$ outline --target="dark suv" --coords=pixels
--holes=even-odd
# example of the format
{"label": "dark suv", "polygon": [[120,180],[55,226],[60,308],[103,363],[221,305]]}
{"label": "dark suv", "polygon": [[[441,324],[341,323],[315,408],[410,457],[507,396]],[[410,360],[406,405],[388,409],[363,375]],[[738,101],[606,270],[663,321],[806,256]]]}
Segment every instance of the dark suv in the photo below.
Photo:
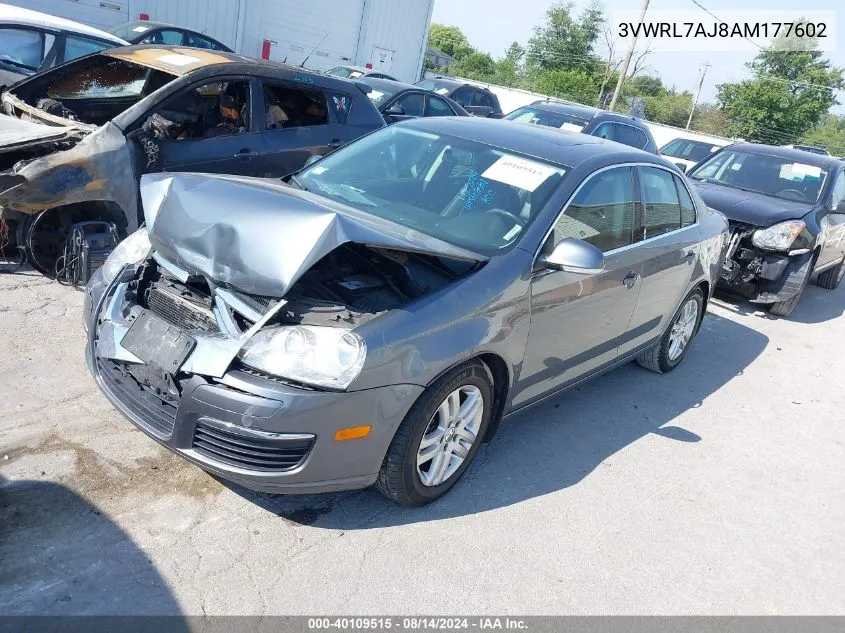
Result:
{"label": "dark suv", "polygon": [[630,116],[582,105],[549,101],[538,101],[530,105],[521,107],[506,115],[503,119],[557,128],[572,132],[578,132],[604,138],[659,155],[658,147],[647,125],[640,119]]}
{"label": "dark suv", "polygon": [[479,117],[502,118],[503,113],[497,97],[493,92],[486,88],[468,84],[454,79],[438,77],[419,81],[414,85],[450,98],[455,101],[471,114]]}

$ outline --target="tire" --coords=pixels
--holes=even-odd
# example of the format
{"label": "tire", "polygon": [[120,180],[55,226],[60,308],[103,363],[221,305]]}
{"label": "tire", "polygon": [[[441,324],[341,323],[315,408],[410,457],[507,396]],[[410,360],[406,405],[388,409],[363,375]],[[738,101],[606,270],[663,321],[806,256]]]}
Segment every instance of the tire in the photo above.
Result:
{"label": "tire", "polygon": [[[489,425],[492,409],[493,380],[488,368],[476,359],[456,368],[439,379],[427,389],[412,407],[399,427],[388,449],[376,482],[377,489],[387,498],[407,506],[419,506],[432,502],[446,493],[462,476],[477,453]],[[442,436],[437,433],[447,416],[441,406],[448,407],[447,399],[457,391],[461,392],[461,405],[480,400],[482,408],[480,416],[474,415],[475,439],[467,449],[465,437],[449,430],[448,422]],[[418,455],[424,435],[433,450],[442,451],[440,447],[453,446],[465,453],[463,461],[457,464],[460,455],[447,453],[438,463],[435,458],[418,466]],[[435,464],[452,464],[443,470],[444,478],[438,483]],[[422,478],[431,476],[431,482],[427,485]]]}
{"label": "tire", "polygon": [[821,287],[828,290],[834,290],[839,286],[843,278],[845,278],[845,257],[838,264],[819,274],[816,281],[816,284]]}
{"label": "tire", "polygon": [[[640,366],[658,373],[667,373],[679,365],[686,355],[698,331],[704,312],[704,300],[702,292],[699,288],[695,288],[687,295],[674,315],[666,331],[657,343],[637,356],[636,361]],[[673,342],[673,334],[682,318],[688,321],[689,313],[684,314],[689,302],[694,302],[696,310],[694,320],[690,324],[692,328],[678,355],[674,355]]]}
{"label": "tire", "polygon": [[770,314],[783,317],[788,316],[792,313],[797,306],[803,293],[807,286],[812,275],[812,271],[815,261],[815,257],[806,265],[807,269],[796,294],[788,300],[777,302],[769,304],[767,308]]}

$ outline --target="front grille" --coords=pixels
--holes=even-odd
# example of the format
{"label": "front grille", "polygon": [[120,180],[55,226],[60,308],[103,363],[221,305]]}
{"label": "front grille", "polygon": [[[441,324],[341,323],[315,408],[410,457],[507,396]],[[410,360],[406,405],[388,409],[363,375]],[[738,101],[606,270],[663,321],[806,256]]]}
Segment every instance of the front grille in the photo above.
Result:
{"label": "front grille", "polygon": [[172,324],[184,330],[198,330],[210,332],[215,332],[219,331],[216,320],[212,311],[210,299],[185,285],[167,280],[152,282],[146,293],[146,302],[149,309]]}
{"label": "front grille", "polygon": [[108,388],[129,411],[155,432],[165,437],[169,437],[174,429],[177,408],[176,404],[158,397],[151,388],[143,385],[130,374],[125,364],[102,358],[97,358],[97,364],[100,375]]}
{"label": "front grille", "polygon": [[265,471],[285,471],[293,469],[303,462],[313,445],[313,439],[269,439],[243,436],[211,425],[200,419],[196,426],[192,448],[197,452],[207,457],[226,464],[250,470]]}

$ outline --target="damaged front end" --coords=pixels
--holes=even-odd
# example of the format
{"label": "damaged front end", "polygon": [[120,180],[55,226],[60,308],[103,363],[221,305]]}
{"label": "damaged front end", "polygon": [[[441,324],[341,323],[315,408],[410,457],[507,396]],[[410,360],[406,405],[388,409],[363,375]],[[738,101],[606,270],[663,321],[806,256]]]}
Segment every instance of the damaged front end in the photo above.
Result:
{"label": "damaged front end", "polygon": [[[485,258],[397,225],[345,209],[327,207],[324,201],[274,182],[224,176],[160,175],[144,177],[142,189],[147,226],[126,239],[88,285],[86,300],[87,361],[107,397],[142,430],[204,468],[258,489],[299,491],[299,471],[307,461],[313,471],[302,476],[309,490],[343,489],[370,484],[397,424],[422,388],[408,384],[355,390],[354,383],[370,350],[381,342],[362,338],[357,328],[389,312],[403,309],[474,271]],[[347,453],[333,458],[337,443],[317,441],[345,418],[373,421],[374,454],[351,467]],[[325,457],[308,458],[315,450]]]}
{"label": "damaged front end", "polygon": [[813,256],[812,239],[802,220],[788,220],[766,228],[731,220],[729,221],[730,235],[720,278],[720,285],[724,288],[742,295],[753,302],[770,304],[788,300],[800,293],[811,267]]}

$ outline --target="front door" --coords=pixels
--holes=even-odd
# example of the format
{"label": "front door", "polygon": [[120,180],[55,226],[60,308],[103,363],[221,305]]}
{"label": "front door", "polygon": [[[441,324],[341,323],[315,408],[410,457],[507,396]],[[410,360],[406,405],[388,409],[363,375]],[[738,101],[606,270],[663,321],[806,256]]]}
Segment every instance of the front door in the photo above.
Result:
{"label": "front door", "polygon": [[605,269],[597,274],[583,274],[565,271],[538,271],[531,282],[532,312],[529,337],[518,384],[518,391],[513,401],[514,406],[522,406],[616,361],[620,346],[624,341],[640,290],[641,263],[637,248],[633,247],[635,196],[633,168],[625,166],[601,171],[587,178],[557,221],[545,246],[546,253],[563,238],[574,237],[592,243],[605,253]]}
{"label": "front door", "polygon": [[638,171],[643,212],[642,226],[637,228],[639,243],[637,248],[642,262],[642,287],[625,342],[620,347],[620,355],[630,352],[652,341],[665,330],[689,287],[700,246],[700,227],[696,220],[695,210],[690,195],[681,179],[669,171],[656,167],[640,166]]}
{"label": "front door", "polygon": [[822,248],[816,267],[828,265],[841,261],[845,253],[845,214],[838,206],[845,202],[845,172],[839,172],[832,190],[830,199],[818,223],[821,229],[822,243]]}

